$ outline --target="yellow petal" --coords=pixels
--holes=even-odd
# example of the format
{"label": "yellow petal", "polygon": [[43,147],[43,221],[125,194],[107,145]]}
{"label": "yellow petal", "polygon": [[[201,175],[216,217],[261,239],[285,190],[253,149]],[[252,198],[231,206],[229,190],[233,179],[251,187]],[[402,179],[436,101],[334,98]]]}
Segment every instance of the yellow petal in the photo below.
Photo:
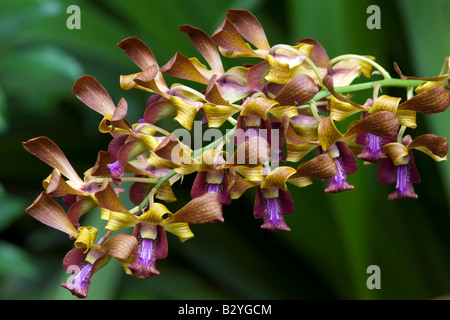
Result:
{"label": "yellow petal", "polygon": [[290,118],[294,117],[298,115],[298,112],[296,106],[290,106],[284,105],[282,106],[275,106],[271,108],[270,108],[269,112],[275,116],[281,118],[284,116],[286,116]]}
{"label": "yellow petal", "polygon": [[389,111],[395,114],[397,111],[398,106],[401,99],[401,98],[386,96],[388,95],[382,95],[376,99],[373,105],[370,110],[370,113],[374,113],[380,111]]}
{"label": "yellow petal", "polygon": [[333,121],[341,121],[354,114],[363,111],[368,111],[366,107],[362,106],[358,107],[353,104],[350,104],[343,101],[337,99],[333,96],[331,96],[329,101],[330,115]]}
{"label": "yellow petal", "polygon": [[163,200],[166,202],[173,202],[177,200],[177,199],[173,191],[171,186],[170,181],[167,181],[161,185],[157,192],[155,196],[158,199]]}
{"label": "yellow petal", "polygon": [[264,176],[263,171],[264,171],[264,167],[260,165],[260,166],[253,167],[241,166],[234,166],[235,171],[237,172],[250,182],[255,183],[259,183],[263,181],[264,180]]}
{"label": "yellow petal", "polygon": [[167,215],[171,216],[172,214],[168,208],[164,205],[156,202],[152,204],[151,205],[148,211],[141,215],[139,218],[140,221],[153,224],[161,224],[164,220],[163,216]]}
{"label": "yellow petal", "polygon": [[[138,222],[139,224],[139,218],[130,213],[126,213],[113,211],[109,210],[108,218],[108,222],[106,226],[105,227],[106,230],[111,231],[117,231],[126,228],[130,227],[134,227]],[[106,217],[106,212],[104,212]],[[104,211],[106,211],[105,208]]]}
{"label": "yellow petal", "polygon": [[279,104],[275,101],[274,100],[261,97],[259,97],[254,99],[244,106],[243,110],[241,112],[241,116],[244,116],[255,115],[259,117],[264,120],[268,119],[267,118],[267,112],[273,107]]}
{"label": "yellow petal", "polygon": [[272,188],[272,187],[284,190],[286,191],[287,189],[286,182],[289,178],[291,176],[297,172],[294,168],[285,166],[281,166],[276,168],[270,173],[267,175],[264,181],[260,186],[262,189],[267,188]]}
{"label": "yellow petal", "polygon": [[411,110],[397,110],[397,112],[396,114],[400,124],[413,129],[417,127],[416,120],[416,112]]}
{"label": "yellow petal", "polygon": [[334,144],[338,141],[343,138],[343,136],[336,127],[331,117],[327,117],[322,119],[319,123],[318,130],[318,134],[321,146],[324,152],[325,151],[330,147],[330,146]]}
{"label": "yellow petal", "polygon": [[286,157],[286,161],[293,162],[298,162],[306,156],[311,151],[317,148],[318,144],[314,143],[310,143],[298,144],[292,142],[288,140],[286,140],[286,148],[287,152]]}
{"label": "yellow petal", "polygon": [[188,223],[180,222],[178,223],[163,223],[162,226],[169,232],[177,236],[181,242],[183,242],[194,237],[194,235],[190,229]]}
{"label": "yellow petal", "polygon": [[268,54],[266,56],[266,60],[268,63],[270,67],[270,71],[269,72],[265,77],[266,80],[270,82],[282,84],[287,84],[290,80],[291,82],[292,77],[289,65],[285,63],[281,63],[277,60],[272,55]]}
{"label": "yellow petal", "polygon": [[222,105],[217,105],[210,103],[205,103],[202,108],[204,111],[208,121],[208,126],[217,128],[222,126],[225,121],[231,116],[238,112],[240,109],[234,106]]}
{"label": "yellow petal", "polygon": [[231,167],[229,171],[229,177],[230,179],[228,189],[232,199],[236,199],[240,198],[243,193],[248,189],[257,185],[259,185],[263,178],[263,176],[256,182],[252,182],[247,180],[242,177],[236,172],[235,167]]}
{"label": "yellow petal", "polygon": [[395,166],[407,164],[405,159],[408,155],[408,150],[406,146],[401,143],[395,142],[392,143],[389,143],[383,146],[383,153],[384,153],[389,156],[390,160],[391,159]]}
{"label": "yellow petal", "polygon": [[189,130],[191,130],[195,117],[197,113],[197,107],[176,96],[171,96],[170,98],[174,106],[176,107],[177,111],[177,115],[174,119],[178,122],[184,127]]}
{"label": "yellow petal", "polygon": [[79,227],[78,229],[79,235],[78,233],[77,238],[74,244],[76,248],[86,248],[86,252],[88,251],[90,247],[95,241],[95,240],[98,230],[97,228],[91,226],[89,227]]}

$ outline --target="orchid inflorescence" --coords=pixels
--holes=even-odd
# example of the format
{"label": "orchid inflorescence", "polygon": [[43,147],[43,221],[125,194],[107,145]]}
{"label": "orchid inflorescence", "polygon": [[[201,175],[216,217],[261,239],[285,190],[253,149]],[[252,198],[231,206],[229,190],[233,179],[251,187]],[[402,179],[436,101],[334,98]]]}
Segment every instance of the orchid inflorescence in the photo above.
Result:
{"label": "orchid inflorescence", "polygon": [[[450,62],[447,56],[440,76],[430,78],[419,78],[402,75],[398,65],[394,64],[400,78],[394,78],[370,56],[346,54],[330,60],[324,47],[312,38],[301,39],[294,45],[277,44],[271,47],[256,16],[245,10],[228,10],[224,21],[211,36],[191,25],[182,25],[179,30],[187,35],[209,66],[178,53],[161,68],[148,46],[136,37],[125,38],[118,45],[140,70],[136,73],[120,76],[120,85],[124,90],[139,89],[150,93],[142,119],[132,124],[126,119],[128,105],[123,97],[116,105],[106,90],[94,77],[87,75],[78,79],[73,87],[74,94],[86,105],[103,116],[98,130],[112,136],[107,151],[99,151],[95,165],[84,173],[83,179],[75,171],[59,147],[47,137],[38,137],[23,143],[25,149],[52,167],[53,171],[43,182],[44,190],[25,211],[34,218],[51,227],[67,233],[74,242],[74,248],[67,253],[63,261],[64,268],[75,276],[62,286],[78,297],[87,297],[92,275],[114,258],[122,265],[125,273],[138,278],[147,278],[159,274],[154,261],[167,257],[168,251],[167,231],[184,241],[193,237],[189,224],[224,221],[222,207],[241,197],[247,189],[255,188],[254,217],[263,220],[261,228],[273,231],[291,231],[283,216],[294,213],[294,204],[287,185],[303,188],[316,179],[328,181],[325,193],[336,193],[354,189],[347,177],[357,171],[357,158],[365,164],[377,164],[377,178],[382,183],[395,185],[394,191],[388,195],[389,199],[418,198],[412,186],[420,181],[412,150],[422,151],[437,161],[446,160],[448,149],[447,140],[430,133],[413,138],[404,130],[416,128],[416,113],[431,114],[445,111],[450,103],[448,90]],[[177,200],[172,186],[188,174],[196,174],[191,190],[191,200],[174,213],[164,205]],[[215,140],[192,150],[187,136],[197,124],[215,134]],[[105,234],[97,241],[98,228],[81,224],[81,217],[99,207],[101,218],[106,221]],[[159,121],[171,117],[181,126],[183,138],[156,125]],[[254,58],[255,63],[235,66],[225,71],[220,55],[229,58]],[[167,86],[164,74],[205,86],[201,91],[180,83]],[[381,94],[381,89],[390,87],[405,88],[406,99]],[[351,100],[355,92],[369,90],[370,97],[362,105]],[[122,203],[126,193],[134,207],[129,209]],[[361,77],[379,79],[351,84]],[[129,182],[127,192],[121,187]]]}

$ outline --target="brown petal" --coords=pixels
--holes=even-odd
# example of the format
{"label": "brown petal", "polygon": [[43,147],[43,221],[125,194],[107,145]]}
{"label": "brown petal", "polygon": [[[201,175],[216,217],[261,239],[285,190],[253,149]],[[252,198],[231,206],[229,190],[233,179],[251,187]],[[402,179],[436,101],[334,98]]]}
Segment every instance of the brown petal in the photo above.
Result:
{"label": "brown petal", "polygon": [[89,107],[102,115],[109,114],[114,114],[115,110],[115,105],[112,100],[109,94],[103,86],[93,77],[88,75],[82,77],[77,80],[72,88],[73,93],[77,96],[77,98],[87,105]]}
{"label": "brown petal", "polygon": [[159,145],[154,152],[158,157],[168,160],[176,164],[193,164],[193,159],[191,158],[192,150],[177,139],[175,135],[172,133],[166,137]]}
{"label": "brown petal", "polygon": [[267,162],[269,158],[270,154],[270,146],[266,139],[258,136],[257,137],[253,137],[238,146],[235,152],[231,158],[227,162],[227,166],[239,165],[243,165],[251,167],[258,166]]}
{"label": "brown petal", "polygon": [[59,170],[64,176],[73,181],[82,184],[83,182],[75,171],[66,157],[59,147],[51,140],[44,136],[31,139],[23,143],[24,148],[29,152],[34,155],[47,164],[52,167]]}
{"label": "brown petal", "polygon": [[260,184],[260,182],[252,182],[245,179],[237,173],[234,169],[234,167],[230,167],[229,172],[229,183],[228,190],[232,198],[233,199],[237,199],[248,189]]}
{"label": "brown petal", "polygon": [[249,68],[247,76],[248,87],[252,90],[257,91],[261,91],[268,82],[265,78],[268,74],[270,71],[270,66],[269,64],[265,59]]}
{"label": "brown petal", "polygon": [[225,100],[221,94],[216,82],[217,77],[215,74],[210,80],[208,84],[208,86],[205,93],[205,100],[211,103],[218,105],[232,105],[226,100]]}
{"label": "brown petal", "polygon": [[354,122],[350,125],[345,137],[348,137],[356,134],[360,132],[365,132],[373,134],[377,136],[390,136],[396,134],[399,126],[399,122],[395,114],[391,112],[387,111],[380,111],[367,116],[360,120]]}
{"label": "brown petal", "polygon": [[232,22],[227,18],[223,22],[213,34],[211,37],[214,42],[221,47],[232,52],[242,53],[247,56],[256,56],[255,52],[251,48],[248,43],[243,40],[240,34]]}
{"label": "brown petal", "polygon": [[149,47],[139,39],[135,37],[130,37],[125,39],[118,43],[118,45],[124,52],[135,64],[143,70],[153,65],[158,66],[158,63],[153,53]]}
{"label": "brown petal", "polygon": [[432,157],[435,161],[439,161],[446,160],[448,151],[448,144],[447,139],[437,136],[433,134],[425,134],[415,138],[407,148],[413,148],[421,151]]}
{"label": "brown petal", "polygon": [[64,180],[56,169],[54,169],[51,175],[50,181],[49,181],[47,186],[45,187],[47,194],[51,197],[60,197],[68,194],[77,195],[87,195],[87,193],[78,189],[76,189],[71,186]]}
{"label": "brown petal", "polygon": [[101,191],[95,193],[95,196],[98,201],[99,205],[102,209],[106,209],[112,211],[128,214],[129,213],[122,203],[119,199],[114,189],[111,184],[108,183],[105,187],[103,187]]}
{"label": "brown petal", "polygon": [[323,153],[304,163],[300,164],[297,168],[297,173],[290,177],[292,178],[301,177],[307,177],[315,179],[327,180],[335,176],[338,172],[336,164],[332,156],[328,153]]}
{"label": "brown petal", "polygon": [[163,99],[148,105],[147,106],[144,113],[144,121],[151,124],[154,124],[158,121],[165,118],[175,116],[177,112],[176,108],[171,101]]}
{"label": "brown petal", "polygon": [[220,200],[220,196],[215,192],[208,192],[202,196],[195,198],[190,201],[173,215],[173,217],[170,221],[170,223],[183,222],[198,224],[202,223],[219,221],[223,221],[222,206]]}
{"label": "brown petal", "polygon": [[333,77],[329,75],[327,75],[323,78],[322,82],[323,84],[334,97],[339,100],[343,102],[348,103],[356,107],[357,108],[361,108],[361,106],[354,102],[344,97],[336,92],[334,88],[334,84]]}
{"label": "brown petal", "polygon": [[55,229],[62,231],[71,236],[76,237],[78,232],[73,225],[63,208],[53,200],[43,191],[38,197],[25,211],[29,214],[34,218],[42,223]]}
{"label": "brown petal", "polygon": [[440,81],[447,78],[447,75],[435,77],[422,77],[406,76],[402,73],[397,63],[395,61],[394,64],[394,68],[395,70],[399,75],[402,80],[411,79],[417,80],[432,81]]}
{"label": "brown petal", "polygon": [[446,110],[450,104],[450,95],[447,91],[443,86],[436,86],[431,88],[416,95],[398,106],[398,110],[411,110],[427,114],[430,114],[442,112]]}
{"label": "brown petal", "polygon": [[297,41],[297,45],[301,43],[305,43],[310,44],[314,46],[311,53],[310,57],[309,57],[317,67],[322,68],[327,68],[329,62],[329,58],[327,53],[324,47],[316,40],[312,38],[304,38]]}
{"label": "brown petal", "polygon": [[123,234],[117,234],[106,241],[101,247],[101,251],[117,259],[126,259],[132,254],[138,243],[136,237],[131,235]]}
{"label": "brown petal", "polygon": [[311,100],[316,94],[319,90],[319,88],[311,77],[302,74],[295,77],[284,86],[276,96],[274,99],[276,101],[281,105],[287,105],[296,106],[301,105]]}
{"label": "brown petal", "polygon": [[220,56],[216,47],[214,43],[210,37],[202,30],[189,25],[183,25],[179,27],[179,31],[188,34],[190,39],[197,49],[202,55],[213,70],[220,74],[224,72]]}
{"label": "brown petal", "polygon": [[159,73],[159,69],[155,66],[151,66],[138,73],[133,79],[134,83],[144,88],[149,89],[148,91],[157,93],[164,96],[166,92],[163,90],[168,88],[161,88],[158,84],[158,82],[157,77]]}
{"label": "brown petal", "polygon": [[117,122],[124,119],[125,118],[127,114],[128,106],[126,101],[123,97],[119,102],[116,108],[112,118],[111,121]]}
{"label": "brown petal", "polygon": [[227,11],[227,17],[233,24],[237,29],[240,34],[251,43],[260,49],[270,50],[270,47],[263,29],[257,18],[253,14],[246,10],[232,9]]}
{"label": "brown petal", "polygon": [[178,52],[177,52],[172,59],[163,66],[160,70],[161,72],[171,76],[196,82],[204,84],[208,84],[209,78],[214,74],[210,73],[207,77],[203,71],[207,71],[206,67],[199,62],[195,57],[190,59]]}

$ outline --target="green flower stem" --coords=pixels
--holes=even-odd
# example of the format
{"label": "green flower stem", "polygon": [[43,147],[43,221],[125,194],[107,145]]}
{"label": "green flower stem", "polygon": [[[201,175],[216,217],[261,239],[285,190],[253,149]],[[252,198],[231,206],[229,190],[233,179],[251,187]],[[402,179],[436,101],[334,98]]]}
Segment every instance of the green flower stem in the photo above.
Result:
{"label": "green flower stem", "polygon": [[306,57],[305,60],[308,64],[313,70],[319,82],[320,87],[323,88],[322,78],[322,74],[321,73],[317,67],[312,61],[310,58]]}
{"label": "green flower stem", "polygon": [[[366,90],[373,89],[376,83],[381,87],[402,87],[406,88],[411,87],[416,87],[421,84],[424,80],[413,80],[409,79],[405,80],[398,79],[394,79],[385,79],[381,80],[350,85],[346,86],[336,87],[333,89],[338,93],[349,93]],[[322,99],[332,94],[327,90],[320,90],[313,99],[315,102]]]}

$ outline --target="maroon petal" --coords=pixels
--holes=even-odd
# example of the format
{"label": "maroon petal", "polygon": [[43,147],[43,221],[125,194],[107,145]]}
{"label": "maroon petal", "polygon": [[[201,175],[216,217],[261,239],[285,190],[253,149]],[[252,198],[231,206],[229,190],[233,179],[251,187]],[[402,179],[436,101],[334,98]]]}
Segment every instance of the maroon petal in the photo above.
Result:
{"label": "maroon petal", "polygon": [[203,195],[207,192],[207,188],[206,175],[207,175],[206,171],[199,171],[196,175],[191,190],[191,198],[195,198],[199,197]]}
{"label": "maroon petal", "polygon": [[342,142],[337,142],[336,145],[338,147],[342,164],[342,167],[346,175],[354,174],[357,170],[357,163],[354,155],[352,151],[348,145]]}

